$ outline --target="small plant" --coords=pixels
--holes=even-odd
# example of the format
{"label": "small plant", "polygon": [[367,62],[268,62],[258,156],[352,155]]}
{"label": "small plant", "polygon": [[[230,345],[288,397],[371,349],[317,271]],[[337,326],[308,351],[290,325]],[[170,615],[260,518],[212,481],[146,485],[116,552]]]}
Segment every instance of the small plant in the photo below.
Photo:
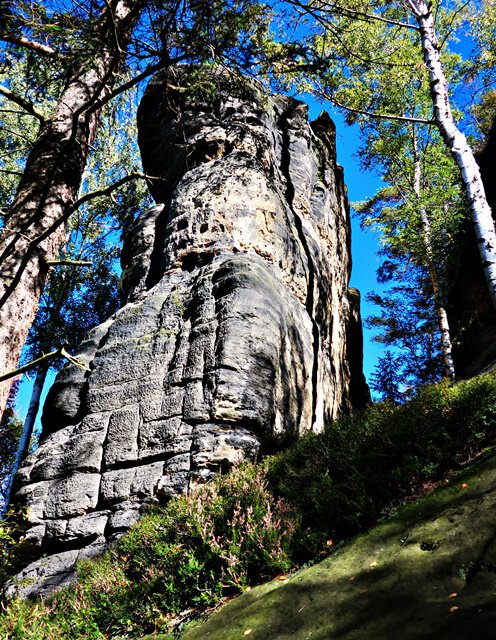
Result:
{"label": "small plant", "polygon": [[[425,482],[433,482],[454,465],[467,461],[496,438],[496,375],[487,375],[454,385],[446,381],[421,389],[413,400],[406,404],[378,403],[361,412],[329,424],[323,433],[307,435],[278,455],[272,456],[257,465],[243,464],[187,496],[178,497],[144,516],[111,550],[96,560],[87,560],[78,566],[78,583],[45,601],[29,602],[16,600],[7,604],[0,620],[0,638],[19,640],[99,640],[110,637],[139,637],[146,633],[162,633],[178,628],[183,620],[216,604],[221,598],[238,593],[247,586],[283,572],[300,563],[310,564],[340,546],[340,541],[384,517],[401,499],[419,490]],[[434,551],[438,541],[425,540],[421,544],[424,551]],[[8,546],[18,538],[6,529],[3,538]],[[462,565],[457,572],[463,577],[470,575],[471,567]],[[410,544],[406,536],[399,544]]]}

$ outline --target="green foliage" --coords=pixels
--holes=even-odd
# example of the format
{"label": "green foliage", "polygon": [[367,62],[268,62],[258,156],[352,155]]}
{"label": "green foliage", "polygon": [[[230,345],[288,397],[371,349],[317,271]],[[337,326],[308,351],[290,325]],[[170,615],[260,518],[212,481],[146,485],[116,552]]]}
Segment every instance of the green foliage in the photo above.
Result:
{"label": "green foliage", "polygon": [[25,527],[26,517],[25,509],[17,506],[10,506],[6,513],[3,515],[0,524],[0,585],[3,585],[9,577],[23,566],[29,557],[30,551],[20,540]]}
{"label": "green foliage", "polygon": [[[438,320],[434,303],[431,284],[424,270],[409,268],[409,282],[391,286],[384,295],[372,293],[367,295],[367,300],[377,306],[379,313],[365,318],[364,325],[375,332],[373,340],[388,347],[394,347],[394,357],[386,355],[379,359],[371,384],[373,391],[377,392],[379,398],[397,401],[405,400],[411,397],[419,386],[436,382],[443,374],[443,367]],[[394,270],[396,265],[386,260],[379,271]],[[404,270],[401,277],[407,278]],[[389,376],[389,384],[384,384]]]}
{"label": "green foliage", "polygon": [[18,389],[19,383],[16,379],[12,384],[9,395],[6,408],[0,421],[0,506],[4,506],[7,485],[14,461],[18,441],[20,437],[22,429],[22,424],[15,410],[15,401]]}
{"label": "green foliage", "polygon": [[188,618],[255,583],[274,576],[299,563],[327,555],[336,546],[332,541],[357,533],[391,510],[400,500],[421,490],[423,485],[439,479],[450,468],[469,459],[496,437],[496,375],[492,374],[454,385],[446,381],[424,388],[407,404],[378,403],[354,416],[342,418],[328,426],[322,434],[308,434],[285,452],[256,465],[246,463],[186,496],[173,499],[167,505],[147,514],[104,556],[78,565],[78,583],[45,601],[9,603],[0,622],[0,637],[16,640],[98,640],[108,637],[139,637],[145,633],[167,632]]}
{"label": "green foliage", "polygon": [[395,356],[387,349],[384,356],[379,358],[374,372],[371,377],[370,386],[373,391],[378,394],[379,398],[384,401],[388,401],[397,404],[401,402],[403,398],[403,394],[400,388],[404,379],[401,366],[402,362],[401,356]]}
{"label": "green foliage", "polygon": [[435,480],[451,467],[468,459],[496,436],[496,375],[485,375],[453,386],[447,379],[436,385],[426,386],[407,404],[396,406],[389,402],[375,404],[363,412],[328,425],[323,434],[305,436],[286,452],[275,458],[269,471],[269,485],[276,495],[288,499],[301,516],[303,535],[295,552],[304,557],[317,551],[328,536],[340,538],[351,534],[371,524],[402,497],[417,492],[424,482]]}
{"label": "green foliage", "polygon": [[141,632],[165,629],[173,622],[176,615],[188,608],[203,609],[216,603],[222,597],[239,592],[250,583],[256,582],[288,569],[292,564],[288,556],[289,544],[297,528],[297,522],[285,500],[274,500],[267,488],[267,462],[258,466],[246,464],[194,492],[190,496],[176,498],[165,507],[144,516],[132,530],[119,541],[114,549],[96,561],[87,561],[79,564],[77,585],[56,595],[45,607],[35,604],[31,617],[26,614],[26,605],[17,601],[10,606],[0,625],[0,637],[16,638],[71,639],[83,638],[94,640],[119,632],[135,635]]}

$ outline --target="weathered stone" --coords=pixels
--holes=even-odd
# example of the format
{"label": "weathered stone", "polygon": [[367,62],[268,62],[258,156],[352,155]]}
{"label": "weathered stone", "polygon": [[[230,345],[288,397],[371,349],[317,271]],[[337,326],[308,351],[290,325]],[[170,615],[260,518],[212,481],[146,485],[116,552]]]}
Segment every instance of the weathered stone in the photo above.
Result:
{"label": "weathered stone", "polygon": [[80,515],[91,509],[96,507],[98,499],[98,495],[101,478],[99,474],[76,473],[71,474],[64,478],[49,483],[48,492],[44,507],[44,517],[52,519],[55,518],[66,518],[71,516]]}
{"label": "weathered stone", "polygon": [[58,376],[44,413],[44,442],[24,464],[19,479],[18,499],[28,504],[31,528],[27,535],[40,544],[40,553],[53,551],[56,543],[80,549],[76,554],[50,556],[26,569],[44,592],[57,585],[57,571],[68,581],[75,558],[101,551],[107,541],[116,539],[135,521],[144,505],[191,490],[244,459],[255,459],[264,441],[321,430],[325,422],[368,397],[361,370],[361,337],[356,295],[347,291],[351,266],[349,211],[340,168],[336,166],[334,125],[325,113],[309,125],[306,105],[287,97],[266,97],[257,84],[224,71],[212,71],[218,94],[201,103],[187,93],[190,69],[183,66],[153,78],[139,110],[139,138],[145,172],[161,178],[150,185],[158,205],[139,217],[125,242],[122,257],[122,293],[127,302],[113,318],[91,333],[79,356],[89,365],[90,373],[69,365]]}

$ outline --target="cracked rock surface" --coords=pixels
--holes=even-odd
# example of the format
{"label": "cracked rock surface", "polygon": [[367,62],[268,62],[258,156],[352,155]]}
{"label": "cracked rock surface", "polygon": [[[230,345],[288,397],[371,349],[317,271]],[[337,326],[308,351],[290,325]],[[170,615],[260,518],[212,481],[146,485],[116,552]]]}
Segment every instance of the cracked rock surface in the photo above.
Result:
{"label": "cracked rock surface", "polygon": [[75,560],[98,553],[129,528],[146,505],[189,490],[244,459],[254,459],[265,443],[323,429],[325,421],[366,401],[368,392],[361,369],[361,329],[358,292],[347,289],[351,266],[349,212],[341,169],[336,165],[334,125],[325,112],[309,125],[306,105],[288,97],[266,97],[256,84],[225,71],[212,71],[204,81],[190,67],[180,67],[152,79],[139,110],[139,141],[146,174],[160,178],[150,183],[157,205],[138,218],[123,247],[122,291],[125,304],[113,318],[92,331],[77,357],[92,369],[89,374],[71,365],[63,368],[51,390],[44,412],[43,444],[24,463],[18,477],[17,500],[29,506],[26,539],[43,559],[34,560],[18,577],[20,594],[46,593],[72,579]]}

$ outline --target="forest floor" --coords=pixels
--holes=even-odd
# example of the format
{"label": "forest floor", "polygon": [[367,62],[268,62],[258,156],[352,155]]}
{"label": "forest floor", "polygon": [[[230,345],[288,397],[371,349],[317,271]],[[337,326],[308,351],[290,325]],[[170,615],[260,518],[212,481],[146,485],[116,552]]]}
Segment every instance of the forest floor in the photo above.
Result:
{"label": "forest floor", "polygon": [[398,636],[405,640],[487,640],[495,638],[496,617],[496,451],[487,452],[461,472],[449,476],[440,487],[401,508],[384,522],[350,541],[321,563],[299,571],[288,578],[275,580],[252,589],[226,604],[205,620],[194,624],[183,633],[181,640],[231,640],[247,638],[251,640],[387,640]]}

